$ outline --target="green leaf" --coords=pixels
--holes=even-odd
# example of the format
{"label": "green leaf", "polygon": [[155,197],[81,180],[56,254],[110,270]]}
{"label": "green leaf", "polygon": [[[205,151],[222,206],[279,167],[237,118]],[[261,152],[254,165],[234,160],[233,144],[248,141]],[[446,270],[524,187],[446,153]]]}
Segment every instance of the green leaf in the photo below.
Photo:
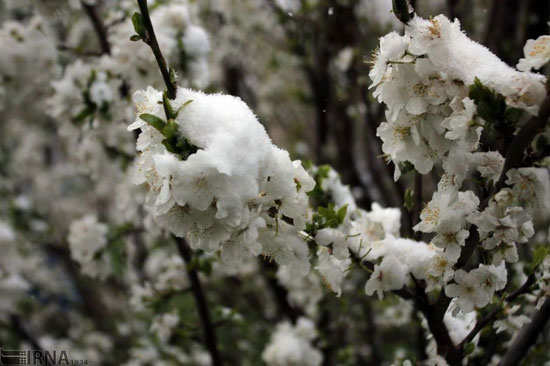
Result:
{"label": "green leaf", "polygon": [[538,246],[537,246],[533,253],[533,261],[532,261],[534,268],[535,268],[541,264],[545,258],[549,255],[550,251],[548,247],[549,246],[540,245]]}
{"label": "green leaf", "polygon": [[186,107],[191,103],[193,102],[193,100],[189,100],[187,101],[181,106],[180,106],[176,112],[176,114],[174,118],[177,117],[177,116],[181,110],[182,110]]}
{"label": "green leaf", "polygon": [[165,139],[161,141],[163,142],[162,143],[170,153],[178,154],[178,150],[174,141],[174,139]]}
{"label": "green leaf", "polygon": [[145,28],[143,16],[139,13],[135,12],[132,17],[132,21],[134,28],[137,34],[138,35],[142,38],[144,38],[146,34],[146,28]]}
{"label": "green leaf", "polygon": [[475,350],[475,345],[473,343],[469,342],[464,346],[464,355],[467,355],[471,353]]}
{"label": "green leaf", "polygon": [[83,122],[87,117],[91,116],[94,112],[94,108],[90,107],[92,106],[88,106],[81,110],[74,118],[73,116],[73,121],[77,123]]}
{"label": "green leaf", "polygon": [[405,161],[400,164],[401,175],[405,175],[411,172],[415,171],[414,165],[408,161]]}
{"label": "green leaf", "polygon": [[168,120],[172,119],[176,117],[176,113],[174,111],[172,107],[169,98],[167,97],[167,93],[165,90],[162,95],[164,111],[167,119]]}
{"label": "green leaf", "polygon": [[404,207],[410,212],[412,211],[414,204],[414,191],[409,188],[407,188],[404,195]]}
{"label": "green leaf", "polygon": [[108,245],[107,249],[107,253],[109,257],[111,265],[112,265],[113,271],[116,277],[121,278],[125,271],[126,265],[125,267],[126,262],[124,248],[124,241],[120,240],[116,240]]}
{"label": "green leaf", "polygon": [[168,122],[163,128],[162,132],[164,136],[168,139],[173,139],[177,134],[178,127],[177,123],[173,120],[169,120]]}
{"label": "green leaf", "polygon": [[[474,78],[474,84],[470,85],[469,90],[469,98],[473,100],[477,107],[477,114],[486,121],[490,123],[506,122],[506,105],[504,97],[502,95],[498,94],[488,87],[484,86],[478,78]],[[515,118],[516,112],[510,111],[510,117]]]}
{"label": "green leaf", "polygon": [[159,132],[163,133],[163,129],[166,123],[163,120],[156,116],[151,114],[145,113],[146,114],[141,114],[139,117],[150,125],[157,129]]}
{"label": "green leaf", "polygon": [[340,208],[337,212],[336,215],[338,223],[338,225],[337,226],[343,223],[347,212],[348,205],[346,204]]}
{"label": "green leaf", "polygon": [[132,35],[130,38],[130,40],[136,42],[134,41],[138,41],[142,39],[142,37],[138,35]]}

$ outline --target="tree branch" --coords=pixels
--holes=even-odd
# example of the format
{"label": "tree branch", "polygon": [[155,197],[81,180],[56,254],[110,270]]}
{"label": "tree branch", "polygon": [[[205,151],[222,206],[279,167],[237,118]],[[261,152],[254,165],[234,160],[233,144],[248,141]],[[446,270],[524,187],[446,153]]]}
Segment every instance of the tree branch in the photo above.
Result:
{"label": "tree branch", "polygon": [[[413,221],[412,225],[414,226],[420,222],[420,216],[422,209],[423,200],[423,196],[422,191],[423,191],[422,182],[422,175],[415,171],[414,174],[414,201],[412,217],[412,221]],[[422,237],[422,231],[413,231],[413,239],[419,241]]]}
{"label": "tree branch", "polygon": [[183,238],[177,238],[176,244],[182,258],[186,264],[186,270],[191,283],[191,290],[196,303],[197,308],[204,332],[206,346],[211,357],[213,365],[218,366],[222,365],[221,357],[217,345],[217,341],[214,327],[212,323],[208,306],[197,271],[190,265],[193,255],[192,250]]}
{"label": "tree branch", "polygon": [[550,317],[550,298],[547,298],[540,309],[533,315],[531,323],[525,325],[513,340],[504,356],[500,361],[499,366],[513,366],[518,365],[529,349],[536,341],[540,332],[544,329],[546,323]]}
{"label": "tree branch", "polygon": [[280,313],[286,315],[294,324],[299,317],[303,315],[303,313],[300,309],[293,306],[288,302],[288,292],[278,281],[275,274],[277,266],[273,263],[260,257],[260,262],[261,270],[275,298]]}
{"label": "tree branch", "polygon": [[91,5],[87,3],[83,0],[81,0],[81,5],[91,22],[97,36],[103,54],[110,54],[110,45],[108,40],[106,28],[103,23],[97,12],[96,5]]}
{"label": "tree branch", "polygon": [[154,32],[153,26],[151,21],[147,4],[147,0],[137,0],[141,13],[146,31],[146,36],[142,38],[145,43],[149,45],[155,57],[167,89],[167,95],[169,99],[175,99],[177,90],[176,82],[170,76],[170,71],[164,58],[161,51]]}
{"label": "tree branch", "polygon": [[395,15],[402,23],[407,24],[414,16],[414,10],[410,4],[408,0],[392,0],[393,11]]}
{"label": "tree branch", "polygon": [[11,326],[14,330],[16,334],[20,336],[21,338],[29,343],[33,350],[37,350],[41,351],[44,349],[40,345],[35,337],[31,335],[23,325],[19,316],[15,314],[10,314],[9,318],[10,320]]}

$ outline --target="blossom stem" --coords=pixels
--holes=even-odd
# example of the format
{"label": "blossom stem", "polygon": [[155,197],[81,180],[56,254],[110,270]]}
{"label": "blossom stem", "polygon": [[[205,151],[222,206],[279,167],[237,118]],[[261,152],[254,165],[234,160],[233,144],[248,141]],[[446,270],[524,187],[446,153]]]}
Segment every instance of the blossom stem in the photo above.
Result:
{"label": "blossom stem", "polygon": [[87,15],[91,22],[97,36],[103,54],[111,54],[110,45],[108,40],[106,28],[102,21],[97,12],[97,5],[91,5],[82,0],[81,1],[81,5],[84,11]]}
{"label": "blossom stem", "polygon": [[155,35],[147,4],[147,0],[137,0],[143,18],[143,22],[146,29],[146,36],[142,39],[152,50],[158,65],[167,89],[167,95],[169,99],[175,99],[177,89],[176,82],[170,76],[170,72],[165,59],[162,54],[161,50]]}
{"label": "blossom stem", "polygon": [[182,238],[177,239],[177,247],[183,260],[186,264],[186,269],[191,285],[191,290],[196,303],[198,312],[200,317],[205,337],[206,346],[211,357],[213,365],[218,366],[222,365],[221,357],[218,348],[215,330],[211,318],[210,313],[204,292],[197,272],[190,264],[193,256],[193,252],[183,237]]}

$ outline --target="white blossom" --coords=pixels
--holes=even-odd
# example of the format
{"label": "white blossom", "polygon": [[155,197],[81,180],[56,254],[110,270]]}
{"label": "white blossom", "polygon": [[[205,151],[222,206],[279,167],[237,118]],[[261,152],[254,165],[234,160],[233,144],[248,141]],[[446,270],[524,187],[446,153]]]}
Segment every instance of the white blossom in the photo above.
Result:
{"label": "white blossom", "polygon": [[274,332],[271,336],[270,341],[262,353],[262,358],[267,365],[272,366],[285,366],[289,365],[312,366],[320,366],[322,361],[322,356],[321,352],[312,346],[311,342],[316,336],[316,331],[313,323],[310,319],[304,318],[300,318],[295,326],[285,322],[278,324]]}

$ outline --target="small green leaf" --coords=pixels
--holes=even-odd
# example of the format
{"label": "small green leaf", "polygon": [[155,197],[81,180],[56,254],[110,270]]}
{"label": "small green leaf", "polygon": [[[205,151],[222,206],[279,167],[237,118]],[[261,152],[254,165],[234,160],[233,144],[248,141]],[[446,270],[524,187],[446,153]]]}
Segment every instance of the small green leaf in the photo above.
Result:
{"label": "small green leaf", "polygon": [[172,119],[176,117],[176,113],[174,111],[172,107],[169,98],[167,97],[167,93],[165,90],[162,95],[164,111],[167,119],[168,120]]}
{"label": "small green leaf", "polygon": [[409,188],[407,188],[404,195],[404,207],[410,212],[412,211],[414,204],[414,191]]}
{"label": "small green leaf", "polygon": [[[473,100],[477,107],[477,114],[486,121],[493,124],[506,121],[506,105],[504,97],[488,87],[483,85],[479,79],[475,77],[474,84],[470,85],[469,90],[469,98]],[[509,118],[516,118],[517,111],[509,111]]]}
{"label": "small green leaf", "polygon": [[338,225],[342,224],[344,221],[347,211],[348,205],[346,204],[339,209],[336,214],[338,221]]}
{"label": "small green leaf", "polygon": [[177,123],[174,120],[170,119],[163,128],[162,132],[164,136],[168,139],[172,139],[172,138],[176,137],[178,127]]}
{"label": "small green leaf", "polygon": [[533,267],[535,268],[541,264],[545,258],[549,255],[550,251],[549,247],[542,245],[538,245],[534,251],[533,255],[533,259],[532,264],[533,262]]}
{"label": "small green leaf", "polygon": [[401,175],[405,175],[411,172],[415,171],[414,165],[408,161],[405,161],[400,164]]}
{"label": "small green leaf", "polygon": [[132,35],[130,38],[130,40],[136,42],[134,41],[138,41],[142,39],[142,37],[138,35]]}
{"label": "small green leaf", "polygon": [[467,355],[472,353],[475,349],[475,345],[473,343],[469,342],[464,346],[464,355]]}
{"label": "small green leaf", "polygon": [[138,35],[142,38],[144,38],[146,34],[146,28],[145,28],[143,16],[139,13],[135,12],[132,17],[132,21],[134,28],[137,34]]}
{"label": "small green leaf", "polygon": [[74,118],[73,116],[73,121],[77,123],[83,122],[87,117],[92,115],[94,112],[94,108],[88,106],[81,110]]}
{"label": "small green leaf", "polygon": [[157,129],[161,134],[166,123],[163,120],[156,116],[151,114],[145,113],[146,114],[141,114],[139,117],[150,125]]}

